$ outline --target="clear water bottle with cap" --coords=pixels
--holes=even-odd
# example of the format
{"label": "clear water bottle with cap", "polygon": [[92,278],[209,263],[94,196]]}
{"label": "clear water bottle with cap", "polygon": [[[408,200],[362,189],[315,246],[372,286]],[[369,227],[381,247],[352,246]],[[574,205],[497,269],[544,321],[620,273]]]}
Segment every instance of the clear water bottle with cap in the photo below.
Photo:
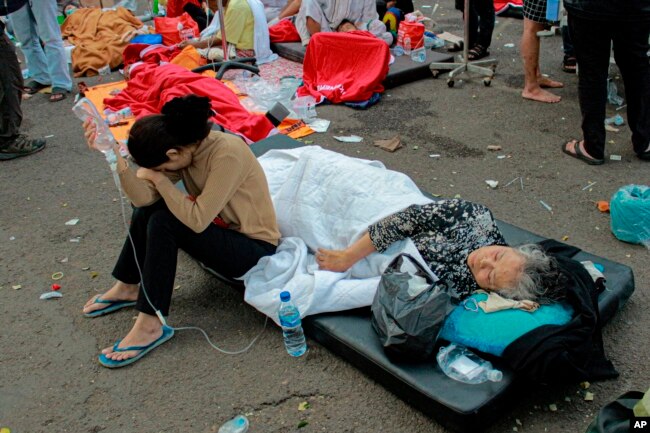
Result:
{"label": "clear water bottle with cap", "polygon": [[230,420],[225,423],[219,428],[218,433],[244,433],[248,431],[249,426],[249,422],[245,415],[239,415],[234,418]]}
{"label": "clear water bottle with cap", "polygon": [[302,356],[307,350],[306,341],[301,323],[301,317],[298,309],[291,301],[291,294],[287,291],[283,291],[280,295],[281,302],[278,313],[279,318],[283,333],[284,341],[287,352],[292,356],[297,357]]}
{"label": "clear water bottle with cap", "polygon": [[473,384],[479,384],[487,381],[498,382],[502,380],[503,376],[501,371],[493,368],[492,364],[488,361],[482,359],[463,346],[452,344],[446,347],[441,347],[437,357],[438,364],[444,373],[451,378],[464,383]]}

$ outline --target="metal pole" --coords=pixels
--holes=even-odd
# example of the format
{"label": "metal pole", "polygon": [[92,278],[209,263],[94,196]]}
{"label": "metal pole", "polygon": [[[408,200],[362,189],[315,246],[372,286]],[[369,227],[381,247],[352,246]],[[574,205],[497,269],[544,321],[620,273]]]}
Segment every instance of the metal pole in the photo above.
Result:
{"label": "metal pole", "polygon": [[[228,52],[227,48],[226,33],[224,21],[224,10],[222,0],[218,0],[218,7],[220,26],[221,34],[221,38],[224,61],[228,61]],[[465,0],[466,2],[469,0]]]}
{"label": "metal pole", "polygon": [[463,55],[463,60],[466,65],[469,63],[468,57],[469,43],[469,28],[470,0],[464,0],[464,12],[463,16],[464,20],[464,32]]}

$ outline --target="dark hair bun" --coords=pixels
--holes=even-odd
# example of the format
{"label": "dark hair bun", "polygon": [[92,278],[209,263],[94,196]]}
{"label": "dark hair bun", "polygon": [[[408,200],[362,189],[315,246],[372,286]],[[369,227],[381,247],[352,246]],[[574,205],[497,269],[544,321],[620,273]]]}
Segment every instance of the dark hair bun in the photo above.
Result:
{"label": "dark hair bun", "polygon": [[176,97],[165,104],[162,109],[164,120],[168,133],[179,140],[179,144],[187,144],[204,139],[206,136],[206,127],[208,131],[210,127],[208,120],[213,114],[209,98],[190,94],[182,97]]}

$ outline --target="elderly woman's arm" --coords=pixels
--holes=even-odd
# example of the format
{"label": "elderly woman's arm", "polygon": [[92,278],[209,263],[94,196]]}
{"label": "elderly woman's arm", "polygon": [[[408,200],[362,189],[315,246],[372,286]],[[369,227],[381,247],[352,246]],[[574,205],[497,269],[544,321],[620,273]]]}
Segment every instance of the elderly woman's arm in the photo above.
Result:
{"label": "elderly woman's arm", "polygon": [[344,250],[334,250],[318,249],[316,255],[316,259],[320,269],[337,272],[343,272],[352,267],[355,263],[376,251],[367,231],[361,238]]}

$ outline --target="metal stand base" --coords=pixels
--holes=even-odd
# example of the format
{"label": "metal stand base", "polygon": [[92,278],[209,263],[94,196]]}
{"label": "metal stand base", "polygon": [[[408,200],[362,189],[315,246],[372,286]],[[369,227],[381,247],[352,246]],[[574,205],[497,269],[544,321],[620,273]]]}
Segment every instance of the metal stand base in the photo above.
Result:
{"label": "metal stand base", "polygon": [[448,75],[447,83],[449,87],[453,87],[455,82],[454,78],[465,73],[475,73],[484,77],[483,82],[485,86],[490,86],[493,77],[495,73],[498,62],[496,59],[483,59],[471,62],[467,61],[456,63],[431,63],[430,68],[434,77],[437,78],[441,71],[451,70]]}

